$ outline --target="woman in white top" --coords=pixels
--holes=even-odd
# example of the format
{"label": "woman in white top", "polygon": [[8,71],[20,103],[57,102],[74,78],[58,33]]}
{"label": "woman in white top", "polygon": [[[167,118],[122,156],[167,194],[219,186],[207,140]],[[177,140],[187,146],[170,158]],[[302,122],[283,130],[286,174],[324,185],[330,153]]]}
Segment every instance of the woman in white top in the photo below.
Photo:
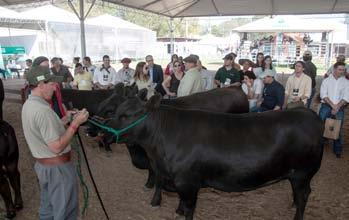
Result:
{"label": "woman in white top", "polygon": [[275,67],[274,68],[272,64],[272,60],[271,56],[267,55],[269,56],[265,56],[264,59],[262,67],[262,73],[264,73],[266,71],[272,72],[274,78],[276,76],[276,72]]}
{"label": "woman in white top", "polygon": [[256,57],[256,63],[252,70],[256,76],[258,79],[259,77],[262,73],[262,68],[264,60],[264,54],[260,52],[259,52]]}
{"label": "woman in white top", "polygon": [[243,79],[242,89],[249,99],[250,107],[251,108],[255,107],[258,102],[261,101],[262,97],[262,93],[264,86],[264,85],[261,79],[257,78],[256,77],[254,73],[250,71],[247,71],[244,75],[244,81]]}
{"label": "woman in white top", "polygon": [[139,62],[136,67],[136,68],[133,81],[131,84],[134,82],[135,82],[139,90],[146,88],[148,91],[147,95],[147,99],[154,95],[154,86],[152,82],[148,73],[148,64],[147,66],[145,62]]}

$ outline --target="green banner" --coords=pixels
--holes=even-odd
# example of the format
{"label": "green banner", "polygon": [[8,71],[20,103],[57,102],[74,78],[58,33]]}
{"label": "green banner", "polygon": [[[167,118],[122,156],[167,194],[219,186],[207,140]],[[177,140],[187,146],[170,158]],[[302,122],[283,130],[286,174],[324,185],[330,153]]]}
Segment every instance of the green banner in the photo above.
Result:
{"label": "green banner", "polygon": [[9,47],[3,47],[2,45],[1,49],[1,53],[4,54],[8,54],[6,55],[13,54],[25,54],[25,48],[21,46]]}

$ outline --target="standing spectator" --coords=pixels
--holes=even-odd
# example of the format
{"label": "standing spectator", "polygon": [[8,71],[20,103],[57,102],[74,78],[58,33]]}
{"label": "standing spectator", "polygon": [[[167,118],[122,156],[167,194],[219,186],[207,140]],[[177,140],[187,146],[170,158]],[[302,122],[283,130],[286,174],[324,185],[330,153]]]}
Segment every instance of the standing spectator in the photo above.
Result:
{"label": "standing spectator", "polygon": [[162,95],[164,95],[166,94],[163,88],[162,87],[163,78],[164,76],[162,67],[160,65],[154,64],[154,60],[152,56],[153,55],[147,55],[145,58],[148,68],[148,73],[152,82],[152,83],[156,83],[155,90]]}
{"label": "standing spectator", "polygon": [[92,64],[90,57],[87,56],[83,58],[83,66],[84,70],[91,73],[93,77],[95,71],[96,67],[97,66],[93,65]]}
{"label": "standing spectator", "polygon": [[215,83],[218,87],[229,86],[240,86],[241,84],[241,80],[242,78],[238,70],[234,68],[234,61],[235,57],[231,54],[227,54],[223,59],[224,59],[224,66],[217,70],[215,77]]}
{"label": "standing spectator", "polygon": [[24,62],[26,62],[26,67],[24,71],[24,76],[25,78],[28,72],[32,66],[33,63],[31,59],[28,59]]}
{"label": "standing spectator", "polygon": [[256,78],[255,74],[253,72],[249,71],[246,71],[244,75],[244,81],[243,79],[242,89],[248,97],[248,99],[256,99],[258,103],[260,101],[262,97],[263,87],[264,87],[263,82],[260,78]]}
{"label": "standing spectator", "polygon": [[200,73],[197,67],[197,63],[198,61],[197,56],[193,55],[190,55],[184,59],[185,65],[187,71],[186,71],[184,76],[180,82],[177,95],[179,97],[185,96],[203,91],[202,85],[202,81]]}
{"label": "standing spectator", "polygon": [[[345,59],[346,59],[344,55],[340,55],[336,58],[336,62],[341,62],[345,63],[345,74],[349,74],[349,66],[347,63],[346,65]],[[327,71],[324,77],[326,78],[334,72],[334,65],[332,65]]]}
{"label": "standing spectator", "polygon": [[117,75],[116,71],[110,64],[110,58],[108,55],[104,55],[103,58],[103,65],[98,68],[96,68],[93,78],[93,82],[95,86],[96,89],[108,89],[113,88],[116,82],[116,79]]}
{"label": "standing spectator", "polygon": [[267,71],[262,74],[260,78],[263,78],[264,87],[262,99],[261,104],[256,105],[260,106],[255,109],[254,109],[250,111],[257,112],[262,112],[270,110],[281,110],[284,103],[284,99],[285,91],[283,86],[273,78],[273,74],[271,72]]}
{"label": "standing spectator", "polygon": [[121,62],[123,66],[117,73],[117,82],[121,82],[127,85],[131,82],[134,76],[135,72],[135,70],[129,67],[130,62],[131,64],[131,59],[127,58],[123,58],[121,61]]}
{"label": "standing spectator", "polygon": [[286,84],[285,93],[285,100],[284,107],[286,108],[288,104],[293,103],[300,103],[299,105],[303,104],[305,105],[311,94],[311,88],[312,82],[310,77],[304,73],[305,66],[304,62],[298,60],[295,64],[295,72],[288,79]]}
{"label": "standing spectator", "polygon": [[316,81],[317,69],[313,62],[312,61],[312,55],[311,51],[308,50],[304,52],[303,57],[304,65],[305,63],[304,69],[304,73],[310,77],[312,82],[311,90],[311,94],[308,100],[307,101],[307,105],[306,103],[307,108],[310,108],[311,103],[316,91]]}
{"label": "standing spectator", "polygon": [[[75,68],[76,64],[80,62],[80,57],[75,57],[74,56],[73,61],[72,68],[74,74],[75,72]],[[63,65],[63,62],[62,63]]]}
{"label": "standing spectator", "polygon": [[185,69],[185,66],[183,61],[183,57],[181,56],[179,56],[178,59],[179,63],[180,61],[181,67],[181,69],[184,73]]}
{"label": "standing spectator", "polygon": [[202,81],[202,85],[203,91],[207,91],[213,89],[214,85],[214,75],[208,71],[205,67],[203,67],[201,62],[202,61],[198,60],[197,65],[197,67],[201,75]]}
{"label": "standing spectator", "polygon": [[266,57],[265,55],[262,66],[262,71],[263,73],[267,71],[271,72],[273,75],[273,77],[275,77],[277,73],[275,69],[275,66],[274,68],[272,64],[272,60],[271,56],[267,55]]}
{"label": "standing spectator", "polygon": [[178,61],[178,56],[177,54],[173,54],[171,57],[171,61],[167,66],[165,70],[165,75],[169,76],[173,74],[174,72],[174,62]]}
{"label": "standing spectator", "polygon": [[[327,78],[323,81],[321,86],[320,93],[321,103],[322,103],[320,108],[319,113],[320,118],[324,121],[328,118],[334,117],[338,120],[341,120],[341,127],[343,126],[344,116],[344,107],[349,101],[349,82],[345,79],[344,75],[345,71],[345,63],[341,62],[334,63],[334,72]],[[340,158],[342,153],[342,139],[340,134],[338,139],[333,141],[333,151],[336,155],[337,158]]]}
{"label": "standing spectator", "polygon": [[18,80],[19,78],[20,80],[20,75],[19,71],[17,67],[16,60],[14,59],[12,60],[10,60],[8,64],[8,68],[10,71],[12,76],[13,73],[17,73]]}
{"label": "standing spectator", "polygon": [[81,63],[77,63],[75,66],[75,76],[73,84],[73,86],[78,88],[80,90],[92,90],[92,83],[93,77],[91,73],[84,70],[82,65]]}
{"label": "standing spectator", "polygon": [[256,63],[252,70],[256,76],[257,77],[259,77],[262,73],[262,68],[264,60],[264,54],[260,52],[258,54],[257,52],[256,59]]}
{"label": "standing spectator", "polygon": [[61,61],[59,58],[55,57],[51,59],[51,66],[52,64],[51,70],[53,74],[53,75],[58,76],[62,76],[63,78],[62,84],[63,88],[68,87],[69,83],[72,82],[73,78],[68,68],[64,65],[62,65]]}
{"label": "standing spectator", "polygon": [[[36,160],[34,168],[38,178],[40,187],[40,200],[39,219],[78,219],[78,187],[77,176],[74,164],[71,161],[71,148],[70,143],[79,126],[87,120],[89,114],[85,109],[77,113],[67,130],[64,123],[51,108],[48,102],[52,97],[55,90],[54,82],[52,82],[53,78],[48,67],[40,66],[35,66],[29,71],[27,77],[32,93],[23,105],[22,112],[22,122],[25,139],[33,156]],[[73,113],[69,112],[68,118]]]}
{"label": "standing spectator", "polygon": [[131,83],[135,82],[139,90],[146,88],[148,92],[147,95],[147,99],[154,95],[155,84],[152,81],[148,73],[148,65],[144,62],[139,62],[136,66],[136,68],[133,81]]}
{"label": "standing spectator", "polygon": [[184,74],[180,67],[182,67],[179,61],[175,61],[173,64],[173,73],[163,81],[162,85],[167,94],[170,99],[175,98],[177,97],[177,93],[180,82],[182,79]]}

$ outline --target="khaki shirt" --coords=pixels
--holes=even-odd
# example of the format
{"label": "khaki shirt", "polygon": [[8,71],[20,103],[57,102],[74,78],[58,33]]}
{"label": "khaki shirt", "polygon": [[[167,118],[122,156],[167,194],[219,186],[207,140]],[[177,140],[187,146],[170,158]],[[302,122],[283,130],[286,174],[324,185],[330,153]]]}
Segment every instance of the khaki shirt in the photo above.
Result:
{"label": "khaki shirt", "polygon": [[47,102],[42,98],[34,95],[30,95],[28,99],[24,104],[22,110],[22,124],[25,138],[32,154],[36,158],[51,158],[69,152],[71,149],[70,145],[67,146],[64,151],[59,154],[55,154],[48,148],[48,144],[58,140],[65,132],[66,130],[62,121],[57,115],[51,108],[48,102]]}
{"label": "khaki shirt", "polygon": [[184,76],[181,80],[178,89],[177,96],[180,97],[189,95],[195,93],[202,92],[203,90],[201,75],[197,68],[192,68],[186,72]]}
{"label": "khaki shirt", "polygon": [[293,98],[298,97],[307,97],[306,99],[302,99],[305,105],[307,100],[310,97],[312,88],[312,82],[310,77],[303,73],[300,77],[296,77],[295,74],[292,75],[288,78],[285,89],[285,94],[289,96],[288,97],[287,103],[291,102]]}

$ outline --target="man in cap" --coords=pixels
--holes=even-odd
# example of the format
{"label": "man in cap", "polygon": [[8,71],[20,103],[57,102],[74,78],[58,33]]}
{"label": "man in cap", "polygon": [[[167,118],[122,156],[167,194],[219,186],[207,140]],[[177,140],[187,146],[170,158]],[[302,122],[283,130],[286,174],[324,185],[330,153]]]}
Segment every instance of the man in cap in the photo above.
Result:
{"label": "man in cap", "polygon": [[121,82],[122,83],[126,84],[126,85],[130,83],[134,76],[135,70],[129,67],[130,62],[131,64],[131,59],[127,58],[123,58],[121,61],[121,62],[123,66],[117,73],[117,75],[116,79],[117,83]]}
{"label": "man in cap", "polygon": [[[341,62],[345,63],[345,67],[344,76],[345,74],[346,79],[348,79],[349,81],[349,65],[345,62],[346,58],[344,55],[340,55],[336,58],[336,62]],[[332,65],[327,71],[324,77],[325,78],[326,78],[335,72],[334,67],[334,65]]]}
{"label": "man in cap", "polygon": [[256,108],[251,110],[251,111],[256,112],[262,112],[270,110],[281,110],[284,103],[285,90],[283,86],[273,78],[273,73],[270,71],[264,71],[260,77],[261,78],[263,78],[264,87],[263,92],[263,97],[262,102],[257,104],[257,105],[261,105],[260,106]]}
{"label": "man in cap", "polygon": [[38,56],[40,57],[35,58],[33,62],[32,67],[39,66],[44,66],[49,67],[49,60],[48,58],[43,56]]}
{"label": "man in cap", "polygon": [[224,62],[224,66],[219,69],[216,73],[215,78],[215,83],[218,87],[229,86],[240,86],[242,78],[240,73],[239,73],[238,69],[235,68],[235,64],[234,59],[235,61],[236,55],[233,53],[229,53],[231,54],[228,54],[223,58]]}
{"label": "man in cap", "polygon": [[304,67],[304,73],[310,77],[312,86],[311,85],[311,89],[312,87],[310,96],[307,100],[307,102],[306,104],[307,108],[310,108],[311,102],[313,98],[316,91],[316,87],[315,89],[316,84],[317,68],[313,62],[312,61],[312,52],[308,50],[306,51],[305,51],[303,55]]}
{"label": "man in cap", "polygon": [[177,97],[187,96],[188,95],[203,91],[203,89],[201,75],[197,67],[198,60],[196,55],[190,55],[184,59],[186,72],[184,76],[181,80],[178,88]]}
{"label": "man in cap", "polygon": [[[53,219],[76,220],[78,213],[78,194],[77,177],[74,165],[71,161],[71,150],[70,143],[79,126],[87,120],[89,113],[84,109],[76,113],[67,130],[64,123],[51,108],[48,102],[51,98],[55,89],[54,83],[59,77],[51,75],[48,67],[36,66],[30,69],[27,76],[28,83],[31,88],[31,94],[23,106],[22,111],[22,122],[25,138],[32,154],[36,161],[34,168],[38,177],[41,190],[41,199],[39,213],[39,219]],[[68,116],[65,120],[71,116],[73,112],[69,112]]]}

